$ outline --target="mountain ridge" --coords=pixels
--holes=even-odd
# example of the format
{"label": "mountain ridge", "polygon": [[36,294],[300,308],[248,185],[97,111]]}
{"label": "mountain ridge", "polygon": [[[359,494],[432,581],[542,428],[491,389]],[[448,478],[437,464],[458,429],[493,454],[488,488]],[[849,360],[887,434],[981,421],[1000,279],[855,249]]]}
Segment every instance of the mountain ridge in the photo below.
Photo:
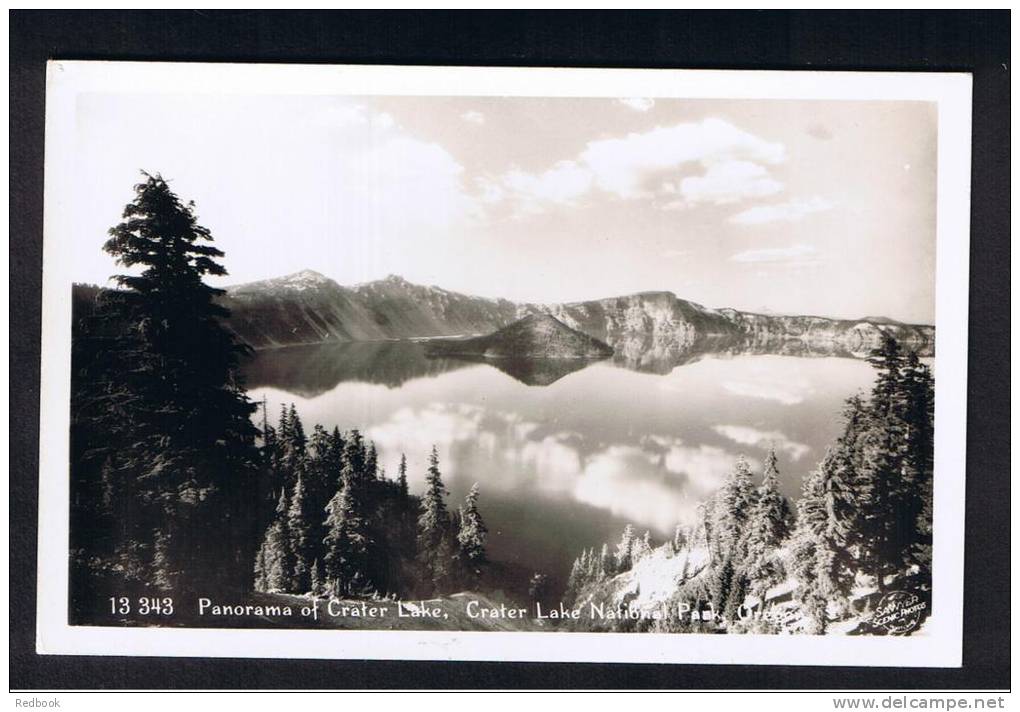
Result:
{"label": "mountain ridge", "polygon": [[228,287],[219,301],[232,312],[227,324],[240,339],[256,349],[340,341],[380,341],[472,336],[491,333],[531,314],[549,314],[568,327],[603,342],[615,350],[617,359],[660,357],[684,352],[707,339],[743,341],[756,347],[793,340],[814,346],[825,345],[853,354],[862,354],[877,345],[885,333],[929,356],[934,353],[934,326],[907,324],[883,317],[853,320],[813,316],[763,314],[727,308],[712,309],[665,291],[651,291],[593,300],[546,304],[480,297],[449,291],[437,286],[415,284],[397,275],[346,287],[313,270],[303,270],[291,275]]}

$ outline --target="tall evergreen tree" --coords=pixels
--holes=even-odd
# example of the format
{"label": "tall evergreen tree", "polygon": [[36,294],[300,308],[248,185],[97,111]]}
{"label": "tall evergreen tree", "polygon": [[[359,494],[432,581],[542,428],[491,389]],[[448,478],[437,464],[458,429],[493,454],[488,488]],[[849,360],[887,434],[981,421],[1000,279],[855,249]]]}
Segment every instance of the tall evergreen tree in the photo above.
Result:
{"label": "tall evergreen tree", "polygon": [[918,500],[906,453],[906,442],[909,426],[905,418],[906,405],[903,372],[904,359],[896,341],[887,336],[879,348],[872,352],[869,361],[877,371],[868,409],[868,422],[859,447],[860,468],[857,479],[859,522],[855,529],[855,542],[863,569],[874,577],[879,588],[884,591],[887,577],[902,565],[905,554],[910,551],[915,537],[917,509],[910,505]]}
{"label": "tall evergreen tree", "polygon": [[401,454],[400,465],[399,463],[397,482],[399,495],[402,500],[406,500],[408,496],[409,492],[407,477],[407,462],[405,454]]}
{"label": "tall evergreen tree", "polygon": [[365,461],[365,478],[369,480],[373,480],[378,478],[378,457],[376,447],[374,442],[370,442],[366,450]]}
{"label": "tall evergreen tree", "polygon": [[718,494],[713,513],[715,518],[713,526],[718,542],[718,555],[722,558],[733,557],[735,565],[739,565],[742,554],[744,529],[755,501],[751,470],[746,460],[741,456]]}
{"label": "tall evergreen tree", "polygon": [[930,580],[931,572],[932,512],[934,456],[934,382],[929,368],[922,363],[914,351],[907,356],[902,382],[904,391],[904,419],[906,423],[905,448],[905,477],[909,487],[901,518],[906,522],[914,521],[914,528],[907,530],[914,535],[908,539],[909,548],[905,553],[905,564],[917,565],[922,575]]}
{"label": "tall evergreen tree", "polygon": [[240,582],[249,578],[241,573],[253,554],[256,468],[255,428],[250,419],[256,407],[246,397],[236,366],[243,349],[221,322],[229,314],[215,299],[224,292],[204,284],[203,277],[226,275],[208,229],[198,224],[193,203],[183,204],[162,177],[145,175],[145,181],[135,187],[135,198],[123,211],[123,221],[111,229],[103,249],[133,273],[114,276],[121,289],[117,304],[127,328],[106,357],[126,367],[111,376],[117,383],[98,386],[114,396],[107,404],[106,417],[121,420],[116,429],[125,435],[118,457],[137,482],[136,515],[149,523],[157,538],[152,542],[154,577],[170,586]]}
{"label": "tall evergreen tree", "polygon": [[293,541],[288,526],[288,499],[285,490],[281,494],[276,510],[276,517],[267,530],[256,556],[255,573],[255,589],[261,591],[292,591],[294,586],[295,555],[292,547]]}
{"label": "tall evergreen tree", "polygon": [[623,572],[631,569],[633,562],[633,552],[635,536],[632,524],[627,524],[624,529],[616,549],[614,560],[614,567],[617,572]]}
{"label": "tall evergreen tree", "polygon": [[371,542],[368,534],[369,524],[363,508],[363,484],[355,468],[357,463],[353,461],[361,446],[360,441],[353,438],[348,441],[345,450],[346,457],[341,473],[339,489],[327,506],[325,549],[324,555],[326,584],[331,593],[338,596],[356,594],[359,588],[367,585],[366,576],[368,565],[367,558]]}
{"label": "tall evergreen tree", "polygon": [[305,592],[311,590],[311,562],[313,555],[310,521],[308,506],[303,478],[299,472],[289,506],[287,510],[287,532],[291,541],[291,549],[293,553],[292,590],[299,592]]}
{"label": "tall evergreen tree", "polygon": [[834,603],[838,609],[845,607],[853,579],[854,568],[853,555],[848,543],[853,531],[847,520],[840,517],[839,512],[845,508],[839,503],[845,496],[846,484],[840,480],[842,472],[837,463],[837,459],[831,448],[821,463],[805,480],[801,499],[797,503],[797,524],[792,540],[791,570],[798,583],[796,595],[810,623],[809,632],[824,633],[827,625],[829,603]]}
{"label": "tall evergreen tree", "polygon": [[418,544],[419,560],[423,569],[423,574],[432,593],[440,592],[447,585],[451,570],[452,548],[450,544],[450,519],[444,498],[447,493],[439,468],[437,448],[433,447],[429,459],[429,465],[426,476],[426,488],[421,500],[421,506],[418,522]]}
{"label": "tall evergreen tree", "polygon": [[762,482],[757,499],[748,520],[745,547],[744,570],[747,576],[750,594],[758,597],[764,603],[765,592],[772,586],[780,582],[784,572],[778,553],[783,542],[789,534],[790,508],[788,501],[779,491],[779,476],[776,452],[771,448],[766,459]]}
{"label": "tall evergreen tree", "polygon": [[487,562],[485,544],[488,531],[478,509],[479,488],[478,483],[474,484],[466,497],[459,524],[458,539],[460,559],[468,575],[469,583],[477,587],[481,580],[484,566]]}

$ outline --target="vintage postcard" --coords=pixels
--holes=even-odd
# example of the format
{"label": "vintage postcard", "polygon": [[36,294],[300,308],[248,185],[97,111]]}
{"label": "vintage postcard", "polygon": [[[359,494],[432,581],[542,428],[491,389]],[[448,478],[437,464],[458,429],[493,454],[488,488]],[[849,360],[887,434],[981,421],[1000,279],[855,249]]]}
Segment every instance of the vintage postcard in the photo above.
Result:
{"label": "vintage postcard", "polygon": [[49,66],[47,103],[38,649],[40,653],[234,657],[958,666],[961,660],[971,85],[968,74],[935,74],[54,62]]}

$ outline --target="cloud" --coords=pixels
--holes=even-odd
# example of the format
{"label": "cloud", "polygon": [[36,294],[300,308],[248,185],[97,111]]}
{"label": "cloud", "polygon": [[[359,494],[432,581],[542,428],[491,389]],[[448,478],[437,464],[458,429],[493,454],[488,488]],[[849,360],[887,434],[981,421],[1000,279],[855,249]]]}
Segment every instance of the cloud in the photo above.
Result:
{"label": "cloud", "polygon": [[650,454],[635,446],[613,445],[590,458],[572,493],[575,500],[609,511],[614,515],[642,527],[650,527],[662,532],[670,532],[679,522],[693,521],[698,501],[685,490],[683,477],[663,469]]}
{"label": "cloud", "polygon": [[739,444],[748,445],[765,449],[772,447],[779,451],[787,453],[793,460],[799,460],[811,450],[808,445],[790,440],[786,435],[779,431],[764,431],[749,427],[736,425],[715,425],[713,430],[723,436]]}
{"label": "cloud", "polygon": [[644,113],[650,110],[655,105],[655,101],[650,98],[644,98],[636,97],[634,98],[623,98],[616,100],[621,104],[633,110]]}
{"label": "cloud", "polygon": [[[642,526],[669,532],[678,523],[694,523],[698,505],[720,487],[734,466],[737,456],[721,448],[706,445],[688,446],[681,439],[664,436],[650,435],[642,438],[639,445],[613,445],[588,458],[584,470],[573,491],[574,497],[580,501],[608,510],[616,516]],[[760,467],[760,463],[753,459],[748,462],[753,467]]]}
{"label": "cloud", "polygon": [[544,171],[530,174],[517,168],[498,176],[484,178],[478,183],[483,201],[493,204],[512,199],[527,212],[536,212],[555,205],[568,204],[590,192],[598,190],[622,200],[661,199],[666,209],[688,208],[701,204],[724,204],[775,194],[783,189],[783,184],[771,175],[767,166],[781,164],[786,158],[785,147],[779,143],[769,142],[720,119],[706,119],[700,122],[683,123],[619,137],[590,141],[574,159],[560,161]]}
{"label": "cloud", "polygon": [[821,197],[816,196],[809,199],[795,199],[788,202],[769,205],[757,206],[750,208],[731,217],[729,221],[736,224],[749,225],[765,224],[775,222],[794,222],[799,221],[807,215],[831,209],[835,204]]}
{"label": "cloud", "polygon": [[786,247],[776,248],[753,249],[738,253],[730,257],[731,261],[743,263],[788,263],[797,265],[812,264],[820,261],[817,249],[807,244],[798,244]]}
{"label": "cloud", "polygon": [[790,384],[759,381],[747,381],[732,380],[721,383],[724,390],[736,395],[778,402],[784,405],[794,405],[803,402],[806,396],[806,389]]}
{"label": "cloud", "polygon": [[[679,522],[692,522],[698,504],[720,487],[737,458],[725,449],[708,445],[690,446],[678,438],[648,434],[635,443],[590,443],[578,432],[564,431],[550,432],[547,427],[510,413],[495,411],[472,405],[435,402],[421,408],[400,408],[386,421],[368,429],[364,435],[379,447],[380,462],[389,473],[395,472],[402,451],[414,459],[416,453],[427,453],[434,443],[438,448],[444,474],[451,483],[463,478],[473,479],[479,467],[489,467],[502,474],[487,483],[487,487],[510,491],[530,490],[565,497],[599,508],[641,526],[668,532]],[[412,461],[409,473],[414,489],[423,486],[424,463]]]}
{"label": "cloud", "polygon": [[535,473],[535,481],[540,489],[548,491],[570,491],[583,468],[582,458],[578,449],[579,437],[567,432],[547,436],[539,440],[516,441],[508,454],[517,458]]}
{"label": "cloud", "polygon": [[[768,142],[738,128],[729,122],[718,119],[706,119],[697,123],[683,123],[668,127],[659,127],[643,133],[631,133],[624,137],[598,140],[588,143],[579,160],[592,171],[599,187],[622,198],[651,197],[670,176],[676,177],[681,167],[701,167],[709,169],[715,164],[742,161],[777,164],[785,160],[785,149],[782,144]],[[651,177],[661,177],[659,188],[649,184]]]}
{"label": "cloud", "polygon": [[468,194],[463,185],[464,167],[439,144],[422,140],[402,128],[390,114],[371,110],[360,104],[330,106],[310,117],[312,127],[327,131],[328,141],[342,152],[343,160],[336,161],[331,178],[336,211],[352,234],[374,233],[395,236],[406,234],[409,229],[444,229],[476,217],[479,213],[474,196]]}
{"label": "cloud", "polygon": [[678,258],[687,256],[691,254],[691,250],[677,249],[666,249],[661,253],[663,257],[672,258]]}
{"label": "cloud", "polygon": [[474,110],[470,110],[461,114],[460,118],[466,122],[478,125],[483,125],[485,122],[485,117],[483,113]]}
{"label": "cloud", "polygon": [[[426,453],[436,444],[446,471],[455,472],[456,459],[452,457],[452,449],[458,443],[478,440],[481,432],[485,413],[482,409],[461,404],[432,403],[423,408],[415,409],[407,407],[399,409],[386,421],[370,428],[365,433],[365,437],[375,442],[381,452],[386,470],[394,473],[401,453]],[[415,471],[409,474],[413,482],[424,480],[424,476]]]}
{"label": "cloud", "polygon": [[770,176],[767,170],[755,162],[734,160],[711,164],[703,175],[683,178],[680,183],[680,191],[688,205],[699,203],[726,204],[736,202],[745,198],[766,196],[774,194],[782,190],[783,185]]}
{"label": "cloud", "polygon": [[541,174],[532,174],[516,169],[505,173],[499,185],[490,187],[490,191],[498,191],[488,195],[512,196],[526,212],[537,212],[543,203],[569,204],[584,195],[590,190],[593,178],[591,173],[573,161],[561,161]]}

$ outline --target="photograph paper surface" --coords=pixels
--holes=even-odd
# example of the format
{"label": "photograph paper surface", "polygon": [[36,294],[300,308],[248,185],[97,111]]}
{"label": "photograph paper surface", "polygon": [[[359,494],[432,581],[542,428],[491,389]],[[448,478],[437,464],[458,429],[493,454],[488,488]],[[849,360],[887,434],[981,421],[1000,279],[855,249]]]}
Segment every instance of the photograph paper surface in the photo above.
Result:
{"label": "photograph paper surface", "polygon": [[234,65],[50,62],[47,101],[38,649],[43,653],[239,657],[958,666],[961,649],[971,79],[950,74]]}

